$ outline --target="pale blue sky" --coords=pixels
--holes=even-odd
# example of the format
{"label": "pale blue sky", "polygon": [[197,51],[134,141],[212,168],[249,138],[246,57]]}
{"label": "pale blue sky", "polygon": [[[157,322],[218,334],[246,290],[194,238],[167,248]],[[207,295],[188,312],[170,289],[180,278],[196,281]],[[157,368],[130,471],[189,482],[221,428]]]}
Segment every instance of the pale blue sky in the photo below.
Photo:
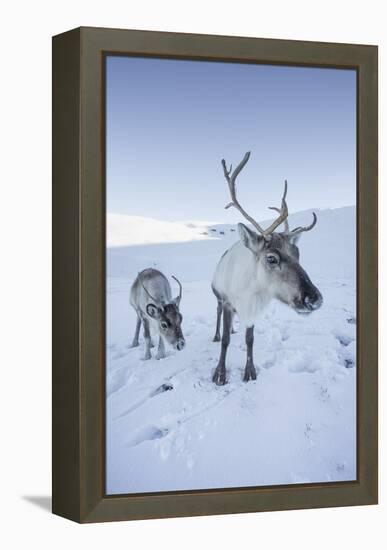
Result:
{"label": "pale blue sky", "polygon": [[221,164],[222,157],[236,166],[246,151],[251,150],[251,158],[237,180],[239,200],[256,219],[267,219],[270,215],[266,207],[279,204],[285,177],[289,183],[288,202],[290,212],[313,208],[337,207],[356,204],[356,71],[329,69],[108,56],[107,63],[107,211],[170,220],[201,220],[235,222],[241,218],[233,209],[223,210],[229,198]]}

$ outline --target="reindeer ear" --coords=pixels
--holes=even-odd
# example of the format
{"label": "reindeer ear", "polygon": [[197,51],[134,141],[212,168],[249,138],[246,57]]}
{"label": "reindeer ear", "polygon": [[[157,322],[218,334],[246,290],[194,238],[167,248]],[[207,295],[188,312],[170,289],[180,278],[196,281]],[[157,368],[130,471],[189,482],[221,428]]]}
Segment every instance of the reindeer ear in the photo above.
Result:
{"label": "reindeer ear", "polygon": [[297,245],[301,237],[301,233],[299,233],[293,236],[290,235],[289,238],[289,242],[293,245]]}
{"label": "reindeer ear", "polygon": [[160,318],[161,310],[162,309],[158,308],[155,304],[149,303],[146,307],[147,314],[154,319],[158,319]]}
{"label": "reindeer ear", "polygon": [[253,231],[249,229],[245,224],[239,223],[238,228],[240,238],[243,244],[254,253],[258,253],[262,248],[263,244],[263,238]]}

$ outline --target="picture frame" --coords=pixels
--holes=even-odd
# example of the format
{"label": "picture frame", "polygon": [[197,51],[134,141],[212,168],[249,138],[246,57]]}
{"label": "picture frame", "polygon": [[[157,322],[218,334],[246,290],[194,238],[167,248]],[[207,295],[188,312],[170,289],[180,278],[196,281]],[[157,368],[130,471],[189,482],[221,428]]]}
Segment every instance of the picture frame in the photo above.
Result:
{"label": "picture frame", "polygon": [[[378,324],[377,261],[378,240],[377,199],[378,103],[377,99],[378,55],[376,46],[269,39],[81,27],[53,37],[53,354],[52,477],[53,513],[81,523],[327,507],[377,504],[378,489],[378,352],[377,329]],[[112,53],[119,55],[180,59],[226,61],[241,63],[342,68],[355,68],[357,75],[357,415],[357,481],[169,492],[111,496],[105,494],[105,220],[105,58]]]}

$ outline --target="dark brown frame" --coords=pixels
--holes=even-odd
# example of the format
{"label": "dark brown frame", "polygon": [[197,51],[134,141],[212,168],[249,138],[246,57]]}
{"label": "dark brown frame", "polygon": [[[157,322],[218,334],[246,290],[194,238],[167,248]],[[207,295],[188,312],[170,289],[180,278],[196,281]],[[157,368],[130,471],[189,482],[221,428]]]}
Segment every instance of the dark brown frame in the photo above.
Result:
{"label": "dark brown frame", "polygon": [[[53,307],[53,513],[80,522],[90,522],[340,506],[377,504],[378,469],[377,358],[377,96],[377,46],[372,46],[171,33],[93,28],[80,28],[53,37],[53,280],[54,284]],[[104,75],[104,57],[107,53],[161,57],[345,68],[356,69],[358,86],[357,175],[358,324],[357,387],[357,481],[344,482],[111,496],[105,496],[104,474],[105,326],[104,322],[105,286]]]}

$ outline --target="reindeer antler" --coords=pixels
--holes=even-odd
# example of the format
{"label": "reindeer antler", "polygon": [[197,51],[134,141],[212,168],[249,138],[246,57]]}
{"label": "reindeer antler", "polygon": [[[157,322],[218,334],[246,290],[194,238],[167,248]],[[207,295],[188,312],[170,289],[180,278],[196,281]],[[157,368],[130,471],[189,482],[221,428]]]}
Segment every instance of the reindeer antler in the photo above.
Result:
{"label": "reindeer antler", "polygon": [[151,299],[152,301],[156,303],[160,301],[158,300],[151,295],[144,285],[141,279],[141,278],[139,279],[142,286],[142,287],[146,293]]}
{"label": "reindeer antler", "polygon": [[179,305],[182,297],[182,286],[179,280],[174,275],[170,276],[178,283],[179,287],[179,295],[177,299],[177,302]]}
{"label": "reindeer antler", "polygon": [[[302,232],[309,231],[316,225],[317,221],[317,217],[315,213],[313,211],[313,222],[308,226],[300,226],[290,231],[289,228],[288,220],[285,220],[284,225],[285,227],[284,234],[290,236],[294,236]],[[280,209],[276,207],[270,207],[268,208],[276,211],[280,213]]]}
{"label": "reindeer antler", "polygon": [[[289,232],[289,224],[287,218],[283,221],[285,229],[284,232],[284,233],[288,234]],[[284,191],[283,200],[286,199],[287,191],[287,180],[285,180],[285,187]],[[269,209],[277,211],[280,215],[281,213],[281,209],[277,207],[268,207]]]}
{"label": "reindeer antler", "polygon": [[297,227],[291,231],[290,231],[289,235],[292,236],[294,236],[298,234],[303,232],[310,231],[316,225],[317,221],[317,217],[314,211],[313,214],[313,222],[308,226],[301,226]]}
{"label": "reindeer antler", "polygon": [[230,169],[227,169],[226,163],[224,159],[222,160],[222,164],[226,180],[228,184],[232,201],[225,207],[226,209],[232,206],[236,208],[262,235],[265,240],[269,240],[272,234],[277,227],[287,219],[288,215],[288,210],[286,202],[287,187],[287,183],[285,179],[285,187],[281,202],[281,209],[276,209],[280,214],[276,220],[265,230],[243,209],[238,200],[236,194],[236,179],[248,161],[250,156],[250,152],[247,152],[242,160],[232,173],[232,165],[230,165]]}

